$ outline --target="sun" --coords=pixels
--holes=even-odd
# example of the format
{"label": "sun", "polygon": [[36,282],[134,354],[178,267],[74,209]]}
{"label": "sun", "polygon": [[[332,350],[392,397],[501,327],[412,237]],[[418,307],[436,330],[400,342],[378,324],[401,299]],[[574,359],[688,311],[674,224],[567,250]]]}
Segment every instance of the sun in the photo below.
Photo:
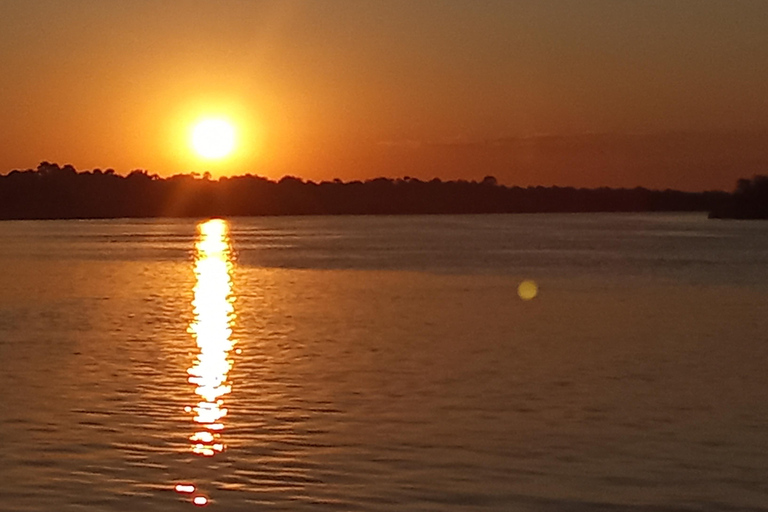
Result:
{"label": "sun", "polygon": [[236,137],[235,127],[228,121],[224,119],[205,119],[196,123],[192,129],[191,144],[195,152],[200,156],[206,159],[220,159],[229,155],[235,149]]}

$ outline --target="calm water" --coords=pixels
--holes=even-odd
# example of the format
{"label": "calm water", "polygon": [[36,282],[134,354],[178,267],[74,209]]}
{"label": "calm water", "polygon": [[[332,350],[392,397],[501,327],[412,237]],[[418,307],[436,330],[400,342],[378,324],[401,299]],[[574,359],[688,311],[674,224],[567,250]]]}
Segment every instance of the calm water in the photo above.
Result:
{"label": "calm water", "polygon": [[[0,511],[191,510],[195,498],[212,510],[492,511],[663,510],[768,510],[768,223],[707,221],[702,215],[525,215],[513,216],[361,217],[237,219],[200,225],[192,220],[0,222]],[[516,291],[524,278],[538,282],[538,297],[523,302]]]}

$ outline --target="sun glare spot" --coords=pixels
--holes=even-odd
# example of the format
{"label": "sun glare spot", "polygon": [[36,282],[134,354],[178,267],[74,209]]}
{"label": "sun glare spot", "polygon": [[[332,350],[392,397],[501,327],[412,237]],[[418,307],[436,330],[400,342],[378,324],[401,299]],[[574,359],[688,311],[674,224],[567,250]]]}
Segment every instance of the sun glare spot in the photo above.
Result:
{"label": "sun glare spot", "polygon": [[197,123],[192,130],[191,144],[197,154],[206,159],[219,159],[227,156],[235,149],[236,135],[234,126],[229,122],[223,119],[205,119]]}

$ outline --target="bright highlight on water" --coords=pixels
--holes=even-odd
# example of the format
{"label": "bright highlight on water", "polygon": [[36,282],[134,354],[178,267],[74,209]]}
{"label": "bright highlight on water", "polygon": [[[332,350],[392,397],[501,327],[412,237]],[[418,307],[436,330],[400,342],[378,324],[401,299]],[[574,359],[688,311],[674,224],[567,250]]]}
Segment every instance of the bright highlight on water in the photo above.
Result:
{"label": "bright highlight on water", "polygon": [[198,240],[196,244],[196,260],[194,270],[196,277],[193,302],[195,319],[189,326],[189,331],[194,337],[200,352],[189,371],[189,382],[196,385],[195,392],[201,399],[196,406],[187,409],[194,414],[194,421],[201,428],[190,437],[193,453],[205,456],[212,456],[224,450],[225,446],[221,439],[221,433],[224,428],[223,419],[228,414],[222,398],[232,390],[227,377],[232,364],[229,354],[233,347],[231,324],[234,318],[234,313],[231,275],[232,265],[227,223],[223,220],[213,219],[198,225]]}
{"label": "bright highlight on water", "polygon": [[184,494],[188,494],[193,493],[196,489],[194,485],[188,484],[178,484],[175,486],[175,490],[177,493]]}

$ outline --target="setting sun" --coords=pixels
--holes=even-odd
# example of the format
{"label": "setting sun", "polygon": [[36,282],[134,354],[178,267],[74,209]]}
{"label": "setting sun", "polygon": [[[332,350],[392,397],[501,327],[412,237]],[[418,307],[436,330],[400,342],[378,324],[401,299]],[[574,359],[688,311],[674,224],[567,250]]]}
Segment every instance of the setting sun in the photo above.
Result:
{"label": "setting sun", "polygon": [[223,119],[206,119],[197,123],[192,130],[191,144],[196,153],[200,156],[207,159],[219,159],[228,156],[233,150],[235,146],[235,129],[231,123]]}

